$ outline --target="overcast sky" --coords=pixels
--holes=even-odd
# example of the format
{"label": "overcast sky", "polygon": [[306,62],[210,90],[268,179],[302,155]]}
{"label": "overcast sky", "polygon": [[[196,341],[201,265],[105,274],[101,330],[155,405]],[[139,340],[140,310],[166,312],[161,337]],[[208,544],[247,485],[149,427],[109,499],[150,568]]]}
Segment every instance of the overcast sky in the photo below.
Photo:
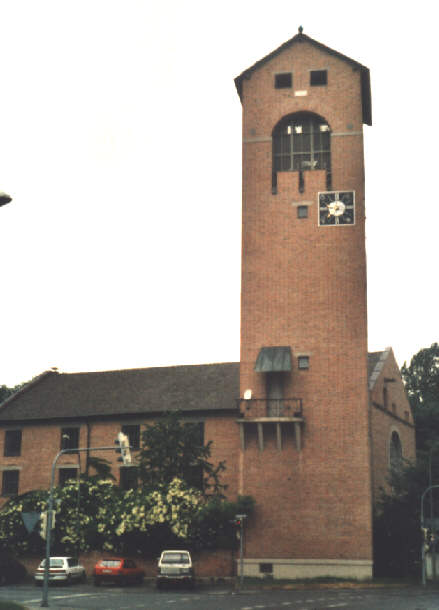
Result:
{"label": "overcast sky", "polygon": [[195,0],[0,0],[0,100],[0,188],[13,196],[13,203],[0,209],[1,310],[0,386],[25,381],[53,366],[67,372],[239,360],[241,161],[241,106],[232,79],[297,33],[300,24],[306,34],[368,66],[371,70],[373,127],[365,127],[369,342],[371,352],[393,346],[399,364],[438,339],[438,160],[439,122],[437,116],[437,27],[431,2],[417,1],[415,16],[412,3],[386,2],[377,9],[350,1],[310,2],[243,0],[218,3]]}

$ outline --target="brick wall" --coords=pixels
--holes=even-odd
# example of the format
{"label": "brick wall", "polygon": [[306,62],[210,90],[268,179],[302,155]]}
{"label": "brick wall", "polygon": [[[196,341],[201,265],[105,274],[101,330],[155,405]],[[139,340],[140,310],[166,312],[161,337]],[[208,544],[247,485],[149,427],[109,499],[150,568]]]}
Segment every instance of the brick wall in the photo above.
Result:
{"label": "brick wall", "polygon": [[372,474],[374,501],[378,500],[380,488],[389,490],[387,478],[389,473],[390,463],[390,444],[392,433],[396,431],[401,441],[403,459],[414,460],[416,456],[414,419],[404,388],[400,372],[394,357],[392,350],[386,350],[382,356],[382,360],[378,365],[380,373],[375,382],[371,391],[371,426],[372,448]]}
{"label": "brick wall", "polygon": [[[264,451],[258,449],[256,435],[250,431],[247,447],[241,454],[240,491],[254,495],[257,501],[256,519],[249,525],[246,557],[333,558],[366,559],[371,557],[371,485],[367,387],[366,274],[364,232],[364,174],[360,72],[347,63],[304,41],[286,49],[253,72],[249,80],[243,80],[243,240],[241,334],[241,395],[250,388],[255,399],[265,397],[265,377],[253,370],[259,350],[264,346],[291,346],[294,370],[285,379],[284,395],[302,397],[305,420],[302,450],[298,452],[290,438],[279,452],[272,430],[265,424],[267,435]],[[354,226],[318,227],[317,192],[327,190],[325,171],[304,171],[304,193],[299,193],[297,172],[279,172],[277,194],[271,192],[272,163],[271,134],[281,117],[304,110],[316,113],[327,121],[331,130],[332,190],[354,190],[356,198],[356,221]],[[328,69],[328,86],[309,87],[310,69]],[[293,89],[274,89],[274,73],[293,72]],[[310,354],[310,370],[298,371],[297,355],[301,353]],[[308,218],[298,219],[296,210],[299,203],[309,205]],[[307,95],[295,96],[296,91],[306,91]]]}

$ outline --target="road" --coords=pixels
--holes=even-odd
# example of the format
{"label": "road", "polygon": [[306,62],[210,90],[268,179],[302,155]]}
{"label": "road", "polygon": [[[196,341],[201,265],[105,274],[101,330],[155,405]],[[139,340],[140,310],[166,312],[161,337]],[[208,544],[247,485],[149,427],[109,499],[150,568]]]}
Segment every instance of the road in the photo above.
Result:
{"label": "road", "polygon": [[[260,591],[255,589],[243,592],[234,592],[229,589],[201,588],[191,591],[172,589],[160,592],[147,585],[122,588],[109,585],[97,588],[90,584],[67,586],[51,586],[49,592],[49,607],[55,609],[72,610],[224,610],[325,610],[341,608],[347,610],[439,610],[439,590],[423,589],[419,587],[397,588],[370,588]],[[1,587],[0,592],[0,599],[19,602],[33,609],[41,606],[41,589],[29,584]]]}

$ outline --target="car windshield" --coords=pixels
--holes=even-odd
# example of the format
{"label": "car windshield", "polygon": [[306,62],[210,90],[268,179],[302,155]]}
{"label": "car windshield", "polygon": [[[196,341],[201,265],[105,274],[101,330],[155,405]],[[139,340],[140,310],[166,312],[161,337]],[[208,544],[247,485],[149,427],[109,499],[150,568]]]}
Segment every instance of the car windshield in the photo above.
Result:
{"label": "car windshield", "polygon": [[121,563],[121,561],[119,560],[103,560],[99,562],[99,565],[103,567],[119,567]]}
{"label": "car windshield", "polygon": [[162,562],[164,563],[181,564],[188,564],[189,562],[189,557],[187,553],[175,552],[171,552],[173,553],[165,553],[162,558]]}

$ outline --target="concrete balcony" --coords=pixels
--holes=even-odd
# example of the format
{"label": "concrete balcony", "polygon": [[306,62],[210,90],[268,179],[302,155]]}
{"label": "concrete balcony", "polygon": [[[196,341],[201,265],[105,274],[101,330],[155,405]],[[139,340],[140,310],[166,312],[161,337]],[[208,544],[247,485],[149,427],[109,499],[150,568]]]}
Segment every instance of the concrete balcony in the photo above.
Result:
{"label": "concrete balcony", "polygon": [[256,426],[258,439],[258,444],[260,451],[264,451],[264,431],[268,426],[275,427],[276,433],[276,443],[278,451],[282,450],[283,444],[282,428],[292,425],[293,429],[296,449],[300,452],[302,443],[302,430],[305,420],[303,414],[303,410],[302,399],[298,398],[272,399],[251,399],[238,399],[238,404],[240,415],[237,421],[240,427],[241,446],[244,451],[246,447],[246,429],[250,426]]}

